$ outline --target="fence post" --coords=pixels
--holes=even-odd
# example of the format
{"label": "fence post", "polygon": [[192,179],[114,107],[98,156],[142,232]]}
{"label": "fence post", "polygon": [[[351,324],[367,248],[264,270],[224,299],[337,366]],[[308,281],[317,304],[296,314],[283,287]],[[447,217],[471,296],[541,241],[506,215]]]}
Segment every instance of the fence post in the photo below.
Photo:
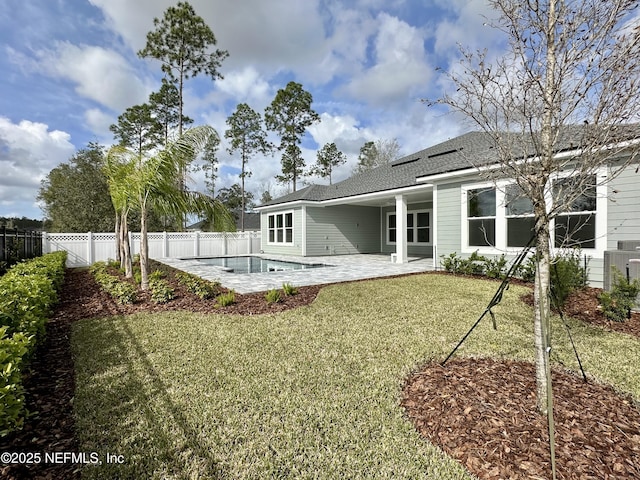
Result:
{"label": "fence post", "polygon": [[200,232],[195,230],[194,235],[194,255],[195,257],[199,257],[200,245]]}
{"label": "fence post", "polygon": [[224,231],[226,232],[222,232],[223,234],[223,250],[222,254],[225,255],[227,255],[228,248],[227,247],[228,236],[228,232]]}
{"label": "fence post", "polygon": [[247,247],[248,254],[252,254],[252,232],[245,232],[247,243],[248,249]]}
{"label": "fence post", "polygon": [[90,267],[93,263],[94,253],[93,251],[94,249],[93,242],[93,237],[92,232],[89,231],[87,234],[88,235],[87,240],[87,260]]}
{"label": "fence post", "polygon": [[167,258],[169,257],[168,253],[169,249],[168,246],[168,235],[166,231],[163,231],[163,250],[162,248],[163,254],[163,258]]}

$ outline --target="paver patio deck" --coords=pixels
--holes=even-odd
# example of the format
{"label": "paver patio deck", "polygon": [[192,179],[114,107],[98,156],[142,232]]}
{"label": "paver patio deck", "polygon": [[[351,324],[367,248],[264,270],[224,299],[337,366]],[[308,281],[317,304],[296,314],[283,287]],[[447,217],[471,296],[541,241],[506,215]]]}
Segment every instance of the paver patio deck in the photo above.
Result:
{"label": "paver patio deck", "polygon": [[434,269],[433,258],[424,258],[410,257],[408,263],[400,264],[391,262],[390,255],[376,254],[359,254],[357,255],[345,255],[306,257],[300,257],[269,255],[255,255],[263,258],[284,261],[312,264],[323,264],[327,267],[307,269],[245,274],[241,273],[227,272],[219,267],[206,265],[193,258],[162,258],[156,260],[183,271],[197,275],[204,279],[219,281],[225,288],[232,289],[241,294],[265,291],[273,289],[281,288],[283,283],[288,283],[294,286],[305,286],[382,277],[430,271]]}

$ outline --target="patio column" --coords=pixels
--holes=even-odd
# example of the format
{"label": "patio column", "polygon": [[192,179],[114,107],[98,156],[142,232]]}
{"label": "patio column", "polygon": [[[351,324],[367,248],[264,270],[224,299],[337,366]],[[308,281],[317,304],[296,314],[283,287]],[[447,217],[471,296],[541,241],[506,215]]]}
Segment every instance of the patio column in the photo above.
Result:
{"label": "patio column", "polygon": [[396,202],[396,256],[397,254],[396,263],[407,263],[407,205],[406,198],[402,195],[396,195]]}

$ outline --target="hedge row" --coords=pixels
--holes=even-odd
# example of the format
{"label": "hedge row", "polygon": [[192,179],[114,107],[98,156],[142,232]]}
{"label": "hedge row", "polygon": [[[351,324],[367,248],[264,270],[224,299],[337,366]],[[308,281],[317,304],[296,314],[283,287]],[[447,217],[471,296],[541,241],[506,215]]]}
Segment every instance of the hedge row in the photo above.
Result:
{"label": "hedge row", "polygon": [[66,252],[54,252],[37,258],[18,263],[0,278],[0,436],[5,436],[12,431],[21,428],[26,414],[24,402],[24,388],[22,384],[22,374],[29,360],[33,355],[37,345],[44,337],[46,320],[50,314],[53,306],[58,301],[58,292],[64,278],[66,257]]}

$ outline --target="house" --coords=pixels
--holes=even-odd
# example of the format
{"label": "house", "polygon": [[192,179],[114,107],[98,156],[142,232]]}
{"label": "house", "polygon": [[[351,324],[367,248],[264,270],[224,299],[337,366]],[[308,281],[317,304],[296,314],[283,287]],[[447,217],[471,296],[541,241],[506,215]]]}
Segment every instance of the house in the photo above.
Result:
{"label": "house", "polygon": [[[252,212],[245,212],[244,219],[244,231],[260,231],[260,214]],[[242,230],[240,223],[240,218],[236,222],[236,227],[238,231]]]}
{"label": "house", "polygon": [[[487,133],[470,132],[332,185],[313,185],[273,200],[256,208],[261,217],[262,250],[267,254],[306,256],[377,253],[392,254],[396,262],[406,262],[409,256],[432,257],[437,266],[441,257],[455,252],[464,256],[477,251],[483,255],[516,254],[532,237],[533,219],[530,202],[518,195],[514,182],[508,178],[497,182],[489,179],[482,171],[496,166],[497,158],[495,144]],[[636,185],[640,179],[635,165],[607,183],[608,167],[602,167],[596,174],[593,188],[587,190],[568,212],[557,217],[551,225],[554,245],[566,244],[568,231],[572,232],[571,242],[590,258],[589,275],[591,285],[602,286],[604,251],[615,249],[618,241],[640,240],[640,190]],[[567,155],[576,150],[583,127],[572,127],[565,130],[556,155]],[[569,181],[560,175],[553,185]],[[632,139],[640,137],[634,128]]]}
{"label": "house", "polygon": [[[251,212],[245,212],[244,219],[244,231],[260,231],[260,214]],[[191,225],[187,226],[187,231],[192,231],[201,230],[207,226],[205,220],[201,220]],[[242,231],[241,222],[239,217],[235,222],[237,231]]]}

